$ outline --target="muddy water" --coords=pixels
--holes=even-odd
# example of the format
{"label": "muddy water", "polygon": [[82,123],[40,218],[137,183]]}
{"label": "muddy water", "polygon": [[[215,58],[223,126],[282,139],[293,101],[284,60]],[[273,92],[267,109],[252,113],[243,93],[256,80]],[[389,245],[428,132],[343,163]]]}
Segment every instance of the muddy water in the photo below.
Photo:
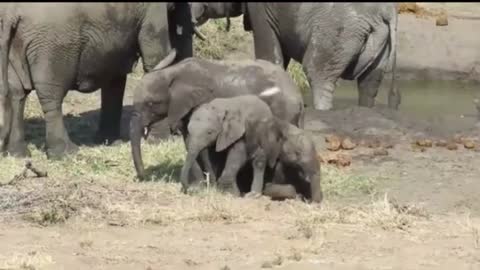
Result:
{"label": "muddy water", "polygon": [[[402,94],[402,102],[400,106],[400,111],[404,116],[421,121],[425,121],[446,131],[460,131],[472,128],[477,122],[477,111],[473,101],[474,98],[480,98],[480,84],[474,82],[452,81],[397,81],[397,84]],[[343,109],[357,105],[358,101],[358,92],[355,82],[341,80],[338,85],[334,96],[334,110]],[[383,83],[376,99],[376,104],[380,107],[385,107],[387,104],[388,85]],[[309,92],[305,98],[306,102],[311,104],[312,100]]]}

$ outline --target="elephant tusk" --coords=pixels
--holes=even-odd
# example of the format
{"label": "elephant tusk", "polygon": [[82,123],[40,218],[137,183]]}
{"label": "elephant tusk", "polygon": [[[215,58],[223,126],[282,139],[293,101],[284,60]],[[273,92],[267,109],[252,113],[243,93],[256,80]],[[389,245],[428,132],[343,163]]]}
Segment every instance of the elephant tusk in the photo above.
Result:
{"label": "elephant tusk", "polygon": [[147,139],[149,132],[149,128],[148,127],[144,127],[143,135],[144,139]]}
{"label": "elephant tusk", "polygon": [[196,26],[195,27],[194,25],[193,30],[195,34],[200,40],[205,41],[206,39],[206,37],[200,32]]}

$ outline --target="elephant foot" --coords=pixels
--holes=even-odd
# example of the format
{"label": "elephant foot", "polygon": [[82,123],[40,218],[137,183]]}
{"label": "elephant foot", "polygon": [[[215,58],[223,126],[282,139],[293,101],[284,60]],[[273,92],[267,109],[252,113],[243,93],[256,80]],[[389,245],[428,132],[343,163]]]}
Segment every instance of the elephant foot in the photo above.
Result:
{"label": "elephant foot", "polygon": [[12,143],[8,145],[5,153],[9,155],[14,157],[21,158],[31,157],[31,153],[27,146],[25,142],[21,142],[23,143]]}
{"label": "elephant foot", "polygon": [[314,102],[314,107],[316,110],[323,111],[328,111],[332,109],[333,107],[333,106],[332,102],[322,101],[316,101],[318,102]]}
{"label": "elephant foot", "polygon": [[63,158],[64,156],[74,154],[78,152],[79,148],[77,145],[72,142],[69,142],[63,145],[50,147],[47,150],[47,158],[53,160],[58,160]]}
{"label": "elephant foot", "polygon": [[252,192],[248,192],[247,195],[246,193],[244,197],[246,198],[253,199],[257,199],[261,197],[263,195],[254,191],[250,191]]}
{"label": "elephant foot", "polygon": [[364,107],[370,108],[374,107],[375,101],[374,103],[374,98],[366,97],[360,97],[358,102],[359,106]]}
{"label": "elephant foot", "polygon": [[240,195],[240,192],[236,184],[231,180],[229,180],[219,179],[219,181],[217,183],[217,188],[223,192],[227,192],[237,197],[241,196]]}

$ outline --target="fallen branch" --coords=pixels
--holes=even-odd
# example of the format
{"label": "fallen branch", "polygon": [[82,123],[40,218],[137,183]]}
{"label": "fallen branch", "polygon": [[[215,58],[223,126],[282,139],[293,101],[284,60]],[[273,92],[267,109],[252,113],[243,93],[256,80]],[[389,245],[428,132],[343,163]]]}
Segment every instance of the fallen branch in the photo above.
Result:
{"label": "fallen branch", "polygon": [[19,181],[24,179],[27,178],[27,174],[29,170],[33,172],[36,176],[37,177],[47,177],[48,175],[48,173],[37,169],[37,168],[34,167],[31,161],[26,161],[25,166],[21,173],[16,175],[9,181],[5,183],[0,183],[0,186],[12,185]]}

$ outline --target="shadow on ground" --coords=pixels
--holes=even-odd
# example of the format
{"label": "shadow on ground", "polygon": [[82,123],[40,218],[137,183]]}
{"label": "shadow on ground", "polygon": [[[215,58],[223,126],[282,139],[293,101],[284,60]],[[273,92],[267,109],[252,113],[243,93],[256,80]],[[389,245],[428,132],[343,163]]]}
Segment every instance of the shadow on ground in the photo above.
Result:
{"label": "shadow on ground", "polygon": [[[68,114],[64,115],[64,121],[68,132],[72,141],[76,144],[82,146],[95,146],[100,144],[95,142],[94,139],[98,128],[100,113],[100,109],[97,109],[84,112],[77,115]],[[33,143],[38,149],[44,149],[45,145],[45,122],[43,117],[34,117],[25,119],[25,135],[27,143]],[[152,127],[147,143],[157,144],[161,141],[170,137],[170,133],[165,121],[158,123]],[[125,105],[123,109],[121,124],[121,130],[120,139],[123,143],[129,141],[129,125],[132,109],[132,105]]]}

